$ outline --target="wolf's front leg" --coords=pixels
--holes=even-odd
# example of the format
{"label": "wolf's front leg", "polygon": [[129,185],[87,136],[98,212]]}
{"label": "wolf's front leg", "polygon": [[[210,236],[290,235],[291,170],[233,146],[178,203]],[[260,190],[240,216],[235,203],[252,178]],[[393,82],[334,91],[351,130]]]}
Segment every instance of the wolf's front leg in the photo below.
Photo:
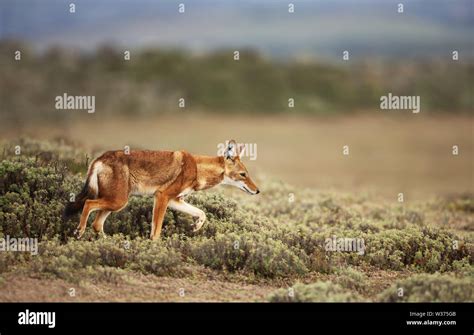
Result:
{"label": "wolf's front leg", "polygon": [[202,227],[206,220],[206,217],[205,212],[185,202],[184,200],[180,199],[174,199],[169,201],[169,207],[176,210],[187,214],[197,218],[196,224],[194,230],[193,229],[194,232],[198,231]]}

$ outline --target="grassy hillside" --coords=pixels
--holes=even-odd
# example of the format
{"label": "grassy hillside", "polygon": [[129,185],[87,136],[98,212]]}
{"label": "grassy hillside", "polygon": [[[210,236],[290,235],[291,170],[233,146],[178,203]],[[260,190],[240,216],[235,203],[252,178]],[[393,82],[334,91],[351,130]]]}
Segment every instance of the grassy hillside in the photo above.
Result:
{"label": "grassy hillside", "polygon": [[[71,238],[79,218],[64,222],[60,214],[71,193],[77,193],[81,188],[90,154],[63,141],[51,142],[23,141],[21,155],[14,155],[14,143],[4,142],[0,167],[0,236],[35,237],[40,239],[39,254],[0,252],[0,300],[57,300],[61,301],[80,300],[235,301],[474,301],[472,282],[474,274],[472,261],[474,196],[467,194],[410,204],[388,203],[363,194],[347,194],[306,189],[296,191],[288,185],[265,178],[259,180],[262,196],[250,197],[236,190],[226,189],[193,194],[188,201],[205,211],[209,220],[199,233],[192,233],[192,218],[168,209],[161,241],[153,243],[147,239],[150,229],[152,198],[134,196],[125,210],[111,215],[105,225],[106,238],[95,236],[90,226],[82,240]],[[365,242],[364,253],[327,250],[327,238],[356,238]],[[72,286],[79,293],[74,297],[67,293]]]}

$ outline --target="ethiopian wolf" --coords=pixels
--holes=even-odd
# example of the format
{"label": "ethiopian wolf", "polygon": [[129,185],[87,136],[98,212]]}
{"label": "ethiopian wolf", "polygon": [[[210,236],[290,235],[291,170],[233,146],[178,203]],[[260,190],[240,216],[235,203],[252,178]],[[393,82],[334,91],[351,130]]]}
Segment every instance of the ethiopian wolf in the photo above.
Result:
{"label": "ethiopian wolf", "polygon": [[67,204],[65,210],[66,217],[83,210],[76,233],[79,239],[84,233],[89,215],[94,211],[98,211],[93,223],[93,227],[96,232],[103,233],[104,222],[110,213],[119,211],[125,207],[131,194],[148,195],[154,195],[154,204],[152,220],[151,239],[155,240],[160,236],[163,220],[167,207],[186,213],[196,218],[195,231],[200,230],[206,219],[205,212],[185,202],[184,198],[192,192],[208,189],[220,184],[232,185],[252,195],[258,194],[259,190],[250,177],[246,168],[240,159],[240,151],[236,142],[232,139],[228,144],[223,156],[211,156],[193,155],[185,151],[131,151],[127,153],[123,151],[109,151],[93,161],[89,168],[85,185],[75,201]]}

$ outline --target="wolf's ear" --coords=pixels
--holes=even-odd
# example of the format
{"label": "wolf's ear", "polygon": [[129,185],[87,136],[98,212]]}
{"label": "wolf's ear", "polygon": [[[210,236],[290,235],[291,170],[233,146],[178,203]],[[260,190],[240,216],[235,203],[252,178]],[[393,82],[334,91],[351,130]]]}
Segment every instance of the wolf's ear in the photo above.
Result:
{"label": "wolf's ear", "polygon": [[227,159],[229,159],[233,160],[237,157],[239,156],[239,152],[237,142],[236,144],[235,140],[230,140],[224,153],[224,157]]}

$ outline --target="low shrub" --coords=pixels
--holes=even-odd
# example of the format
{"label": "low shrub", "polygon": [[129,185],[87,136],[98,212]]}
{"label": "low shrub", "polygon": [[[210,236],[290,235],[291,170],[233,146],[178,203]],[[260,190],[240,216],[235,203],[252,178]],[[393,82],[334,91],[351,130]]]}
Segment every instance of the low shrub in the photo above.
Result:
{"label": "low shrub", "polygon": [[429,272],[442,271],[446,271],[451,270],[453,262],[470,256],[468,245],[451,233],[437,228],[423,227],[408,227],[403,230],[385,230],[375,234],[367,234],[364,236],[366,247],[366,251],[365,256],[370,264],[383,269],[389,269],[400,270],[405,267],[409,267]]}
{"label": "low shrub", "polygon": [[74,281],[78,280],[76,271],[93,268],[101,271],[106,268],[128,269],[161,276],[178,274],[182,269],[182,262],[180,253],[165,246],[164,243],[141,239],[129,240],[120,235],[93,241],[70,241],[63,245],[56,239],[40,242],[39,254],[31,259],[30,267],[36,274],[50,274],[60,278]]}
{"label": "low shrub", "polygon": [[345,289],[339,285],[329,282],[317,282],[312,284],[303,284],[299,283],[288,289],[280,289],[271,294],[267,299],[271,302],[355,302],[363,300],[358,294]]}
{"label": "low shrub", "polygon": [[207,238],[194,241],[190,244],[190,256],[200,264],[216,269],[230,271],[244,270],[259,276],[274,278],[275,277],[283,277],[293,275],[301,275],[309,272],[305,264],[308,262],[307,256],[299,255],[297,249],[291,249],[280,241],[271,239],[264,239],[260,236],[255,234],[249,233],[238,234],[234,233],[216,235],[214,239]]}
{"label": "low shrub", "polygon": [[367,290],[367,286],[368,278],[366,274],[355,269],[351,267],[347,267],[349,268],[344,268],[339,270],[336,277],[335,282],[340,285],[344,288],[353,291],[355,290],[359,292],[364,292]]}
{"label": "low shrub", "polygon": [[0,164],[0,233],[14,237],[34,237],[41,239],[47,237],[61,236],[64,240],[73,233],[75,226],[70,222],[63,222],[62,215],[64,204],[70,199],[70,194],[75,193],[81,183],[79,178],[67,175],[67,171],[63,168],[51,164],[46,166],[38,166],[34,159],[21,157],[13,160],[3,160]]}
{"label": "low shrub", "polygon": [[385,302],[474,302],[474,288],[472,284],[472,277],[468,277],[458,278],[451,275],[443,274],[420,274],[408,278],[397,282],[397,283],[384,291],[379,296],[379,300]]}

